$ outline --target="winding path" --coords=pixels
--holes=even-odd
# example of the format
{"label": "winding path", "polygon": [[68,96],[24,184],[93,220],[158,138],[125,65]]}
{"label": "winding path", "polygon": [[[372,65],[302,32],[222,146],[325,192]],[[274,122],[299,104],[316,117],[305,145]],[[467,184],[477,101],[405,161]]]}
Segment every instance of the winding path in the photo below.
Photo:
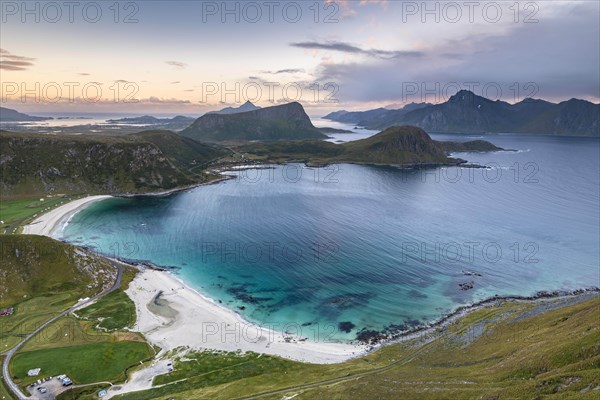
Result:
{"label": "winding path", "polygon": [[113,260],[109,260],[113,266],[117,267],[117,276],[111,287],[86,301],[75,305],[62,312],[44,323],[30,333],[21,341],[10,350],[4,353],[5,358],[3,363],[2,370],[3,376],[7,386],[19,400],[29,399],[29,397],[24,395],[20,390],[17,384],[14,383],[10,375],[9,370],[10,361],[17,351],[30,339],[46,327],[60,318],[72,312],[77,309],[92,303],[114,291],[120,287],[122,277],[123,267],[121,264]]}

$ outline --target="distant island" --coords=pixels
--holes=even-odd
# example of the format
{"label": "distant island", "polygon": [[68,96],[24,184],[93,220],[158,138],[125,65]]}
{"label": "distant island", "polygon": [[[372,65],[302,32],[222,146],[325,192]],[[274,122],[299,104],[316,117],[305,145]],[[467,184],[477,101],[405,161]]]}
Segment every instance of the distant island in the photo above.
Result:
{"label": "distant island", "polygon": [[257,109],[250,111],[221,114],[215,113],[209,113],[200,117],[190,126],[180,132],[181,135],[205,142],[213,142],[260,141],[287,140],[318,139],[328,138],[327,136],[314,126],[300,103],[293,102],[287,104]]}
{"label": "distant island", "polygon": [[37,121],[52,120],[52,117],[43,117],[33,116],[19,112],[17,110],[1,107],[0,108],[0,122],[32,122]]}
{"label": "distant island", "polygon": [[412,103],[400,109],[390,110],[382,108],[360,112],[339,111],[328,114],[324,118],[335,121],[356,124],[371,129],[382,129],[396,125],[411,125],[420,127],[430,132],[455,133],[520,133],[543,134],[566,136],[600,136],[600,105],[583,100],[573,99],[556,104],[542,100],[529,98],[515,104],[510,104],[501,100],[493,101],[477,95],[470,91],[462,90],[442,104]]}
{"label": "distant island", "polygon": [[107,123],[120,124],[134,124],[155,125],[179,123],[190,123],[194,121],[194,118],[179,115],[172,118],[158,118],[153,116],[145,115],[146,116],[134,117],[130,117],[118,119],[111,119],[107,120]]}

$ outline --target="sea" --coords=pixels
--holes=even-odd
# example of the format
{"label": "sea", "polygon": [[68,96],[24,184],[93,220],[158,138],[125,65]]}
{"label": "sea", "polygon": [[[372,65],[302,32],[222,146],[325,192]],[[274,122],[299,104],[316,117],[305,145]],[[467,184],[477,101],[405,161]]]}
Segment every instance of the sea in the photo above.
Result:
{"label": "sea", "polygon": [[[533,295],[540,291],[570,290],[600,286],[600,139],[507,134],[489,135],[431,134],[434,139],[463,141],[485,139],[508,151],[453,154],[481,167],[447,167],[409,170],[386,166],[343,164],[313,169],[300,164],[275,165],[268,168],[231,171],[229,180],[165,196],[142,196],[102,200],[77,213],[61,231],[62,240],[91,247],[102,254],[164,266],[194,289],[237,312],[251,322],[282,331],[343,342],[356,340],[361,334],[399,332],[432,323],[460,307],[495,296]],[[370,136],[376,132],[335,124],[354,132],[334,135],[331,141],[342,142]],[[318,121],[317,125],[333,126],[330,121]]]}

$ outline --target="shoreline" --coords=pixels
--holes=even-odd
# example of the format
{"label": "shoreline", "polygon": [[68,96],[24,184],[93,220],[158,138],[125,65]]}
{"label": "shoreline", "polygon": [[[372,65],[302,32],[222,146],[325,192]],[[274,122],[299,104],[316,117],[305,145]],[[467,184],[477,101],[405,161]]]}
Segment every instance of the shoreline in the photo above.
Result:
{"label": "shoreline", "polygon": [[[134,331],[142,333],[148,342],[161,348],[160,354],[180,348],[199,350],[250,351],[278,356],[298,361],[321,364],[339,363],[362,356],[385,345],[436,335],[443,329],[474,311],[493,306],[502,301],[542,302],[566,298],[597,296],[600,291],[597,287],[569,291],[539,292],[532,296],[496,296],[462,306],[432,322],[406,331],[387,334],[375,331],[367,341],[357,342],[321,341],[318,333],[319,325],[303,327],[299,324],[285,324],[297,328],[296,334],[279,332],[273,324],[262,326],[245,320],[240,313],[221,304],[188,285],[176,275],[171,273],[167,268],[155,267],[151,264],[126,260],[115,260],[131,266],[139,272],[125,292],[134,302],[137,313]],[[97,201],[116,196],[98,195],[74,200],[41,216],[23,228],[23,233],[42,235],[57,239],[56,232],[78,212]],[[157,295],[165,306],[176,312],[159,315],[161,306],[156,303]],[[218,183],[230,178],[224,178],[194,186]],[[167,194],[194,188],[187,187],[174,190]],[[278,324],[281,329],[286,325]]]}
{"label": "shoreline", "polygon": [[[100,255],[104,258],[126,264],[139,271],[125,293],[134,301],[137,313],[134,331],[142,333],[148,342],[161,348],[161,354],[178,348],[185,347],[198,350],[249,351],[279,356],[297,361],[321,364],[339,363],[366,353],[367,345],[332,342],[313,341],[304,336],[283,333],[245,320],[239,313],[220,304],[190,286],[166,269],[143,262],[135,263],[130,260],[115,259]],[[41,235],[60,240],[57,231],[77,213],[93,203],[118,196],[98,195],[74,200],[55,209],[37,218],[23,228],[23,234]],[[155,300],[159,293],[162,301],[177,312],[173,318],[157,315],[149,309],[148,304],[153,303],[150,309],[157,310]],[[202,185],[218,183],[233,177],[224,178],[191,187],[174,189],[171,193],[191,189]],[[145,195],[166,195],[149,193]]]}
{"label": "shoreline", "polygon": [[[134,330],[142,333],[149,342],[161,348],[161,354],[180,348],[187,348],[195,350],[248,351],[278,356],[297,361],[320,364],[339,363],[366,354],[369,347],[365,344],[355,344],[321,340],[297,333],[284,334],[273,328],[287,326],[283,324],[272,323],[265,327],[245,320],[241,314],[220,304],[188,285],[178,277],[166,271],[142,268],[130,285],[126,292],[136,305],[137,317]],[[165,307],[177,311],[173,317],[167,317],[158,312],[156,301],[158,295]],[[293,324],[295,328],[300,328],[300,324]]]}
{"label": "shoreline", "polygon": [[58,228],[66,223],[77,213],[93,203],[113,197],[109,195],[92,195],[71,201],[46,213],[43,214],[30,223],[24,226],[22,232],[24,234],[38,235],[45,236],[56,239],[55,235]]}

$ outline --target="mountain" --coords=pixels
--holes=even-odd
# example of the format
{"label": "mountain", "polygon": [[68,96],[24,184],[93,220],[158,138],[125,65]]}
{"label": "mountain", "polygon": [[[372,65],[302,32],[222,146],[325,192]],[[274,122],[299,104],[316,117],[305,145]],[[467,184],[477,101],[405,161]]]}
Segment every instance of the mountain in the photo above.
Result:
{"label": "mountain", "polygon": [[383,108],[377,108],[369,111],[349,112],[345,110],[331,113],[322,118],[333,120],[339,122],[355,124],[363,120],[369,120],[378,116],[384,114],[390,110]]}
{"label": "mountain", "polygon": [[411,111],[431,105],[430,103],[410,103],[399,109],[389,109],[389,107],[375,109],[366,111],[350,112],[344,110],[333,112],[323,117],[324,119],[328,119],[339,122],[356,124],[360,124],[364,121],[376,121],[385,116],[392,114],[396,116],[401,116]]}
{"label": "mountain", "polygon": [[203,142],[246,141],[257,140],[261,141],[284,140],[318,139],[328,137],[316,129],[300,103],[294,102],[287,104],[232,114],[219,114],[211,113],[201,116],[189,127],[180,132],[181,135]]}
{"label": "mountain", "polygon": [[48,120],[53,119],[50,117],[40,117],[32,116],[16,111],[17,110],[1,107],[0,108],[0,122],[28,122]]}
{"label": "mountain", "polygon": [[[446,102],[439,104],[405,108],[398,110],[388,110],[384,112],[379,109],[364,112],[365,119],[354,122],[371,129],[382,129],[396,125],[414,125],[431,132],[470,133],[533,133],[572,136],[600,136],[600,105],[582,100],[573,99],[557,104],[537,99],[526,99],[513,105],[499,100],[493,101],[462,89]],[[348,118],[346,113],[331,113],[326,118],[341,122]]]}
{"label": "mountain", "polygon": [[595,136],[600,136],[600,106],[587,101],[576,99],[572,99],[560,103],[543,111],[534,117],[529,119],[523,126],[520,131],[523,132],[549,132],[556,135]]}
{"label": "mountain", "polygon": [[371,137],[341,144],[336,144],[324,141],[311,140],[291,142],[254,143],[240,146],[237,151],[258,155],[272,162],[283,162],[293,160],[300,160],[313,164],[322,164],[346,162],[373,164],[386,164],[410,167],[433,165],[456,165],[465,161],[449,157],[448,152],[467,151],[496,151],[501,149],[488,142],[482,140],[462,143],[444,142],[435,141],[423,130],[417,127],[409,126],[395,126],[387,129]]}
{"label": "mountain", "polygon": [[[387,127],[387,123],[382,123],[382,121],[393,120],[401,120],[402,117],[412,111],[418,110],[433,105],[430,103],[411,103],[404,106],[403,108],[394,110],[388,110],[384,113],[379,113],[370,117],[367,113],[356,123],[361,126],[364,126],[368,124],[375,126],[375,125],[382,126],[382,128],[376,128],[379,129],[383,129]],[[392,124],[391,126],[397,124]]]}
{"label": "mountain", "polygon": [[202,166],[224,155],[229,154],[228,150],[199,143],[169,131],[152,131],[123,136],[55,135],[20,133],[0,131],[0,145],[2,149],[0,186],[3,196],[15,196],[60,193],[97,193],[118,194],[168,190],[205,181],[208,175],[201,173]]}
{"label": "mountain", "polygon": [[261,108],[262,107],[255,106],[252,102],[248,101],[245,102],[247,103],[245,103],[239,107],[235,108],[236,107],[227,107],[218,111],[214,111],[209,113],[210,114],[232,114],[244,112],[257,110]]}

